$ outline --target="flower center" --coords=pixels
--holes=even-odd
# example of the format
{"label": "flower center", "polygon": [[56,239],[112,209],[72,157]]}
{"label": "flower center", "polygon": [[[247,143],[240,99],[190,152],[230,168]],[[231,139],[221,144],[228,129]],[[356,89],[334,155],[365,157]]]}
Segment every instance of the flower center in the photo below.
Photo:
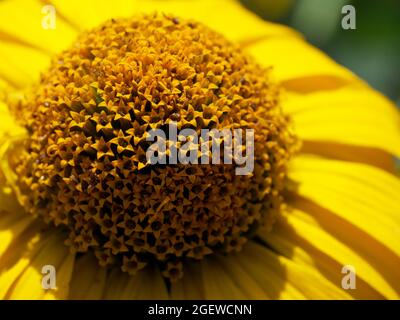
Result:
{"label": "flower center", "polygon": [[[16,169],[20,179],[19,186],[22,203],[28,211],[65,230],[69,235],[66,243],[77,252],[94,251],[101,265],[118,264],[126,272],[133,273],[151,263],[159,265],[165,277],[174,280],[182,276],[182,262],[186,259],[201,259],[210,253],[238,251],[260,225],[270,227],[279,210],[282,200],[281,194],[286,176],[286,164],[292,150],[294,139],[288,130],[287,119],[281,112],[278,104],[279,90],[270,82],[268,70],[263,70],[236,47],[221,36],[198,23],[156,14],[135,19],[112,20],[82,35],[72,48],[59,55],[37,86],[14,108],[31,135],[18,159]],[[173,120],[179,129],[190,128],[198,132],[204,129],[254,129],[254,171],[248,175],[236,175],[233,164],[199,164],[149,165],[145,155],[150,143],[146,139],[149,129],[162,129]]]}

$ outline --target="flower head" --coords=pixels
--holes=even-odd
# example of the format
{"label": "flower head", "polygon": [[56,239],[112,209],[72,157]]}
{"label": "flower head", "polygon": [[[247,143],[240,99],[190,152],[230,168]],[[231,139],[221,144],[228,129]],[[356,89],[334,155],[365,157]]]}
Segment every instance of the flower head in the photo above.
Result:
{"label": "flower head", "polygon": [[[153,260],[160,264],[166,277],[173,279],[180,277],[182,260],[186,258],[201,259],[215,250],[223,252],[239,251],[252,231],[260,225],[269,228],[279,211],[286,174],[286,166],[294,140],[288,131],[286,119],[278,107],[277,89],[269,82],[267,73],[221,36],[196,22],[156,14],[132,19],[112,20],[81,36],[74,46],[54,59],[48,71],[43,74],[40,82],[26,98],[13,107],[30,135],[24,151],[19,154],[15,164],[21,201],[27,211],[66,230],[69,234],[68,244],[77,252],[86,252],[91,248],[103,266],[113,261],[132,274]],[[229,164],[152,166],[148,164],[145,154],[149,147],[146,137],[150,129],[161,129],[174,121],[179,129],[191,128],[199,132],[205,129],[222,129],[233,130],[239,127],[255,130],[254,152],[257,156],[254,174],[247,176],[235,176],[235,168]]]}
{"label": "flower head", "polygon": [[[0,37],[6,35],[1,55],[11,60],[10,66],[0,65],[1,108],[0,151],[0,296],[4,298],[37,297],[86,298],[393,298],[399,295],[399,277],[395,271],[400,261],[398,230],[400,181],[392,172],[392,155],[400,155],[399,115],[393,105],[349,72],[306,44],[296,33],[284,27],[261,21],[233,1],[194,0],[189,3],[155,0],[114,7],[100,1],[94,15],[91,7],[79,6],[87,19],[75,17],[74,2],[56,6],[60,16],[55,30],[38,30],[27,15],[24,21],[39,38],[32,38],[18,32],[19,24],[0,23]],[[164,129],[173,122],[180,129],[191,129],[198,133],[205,129],[254,130],[254,171],[248,175],[236,175],[233,163],[203,164],[151,164],[146,157],[149,130]],[[58,290],[46,292],[40,285],[41,267],[50,264],[57,268]],[[347,292],[341,285],[341,266],[354,265],[360,279],[356,290]],[[0,14],[14,10],[13,5],[4,0]],[[23,4],[40,9],[38,1]],[[199,139],[195,144],[201,147],[208,142]],[[175,144],[167,133],[167,145]],[[237,25],[238,16],[247,27]]]}

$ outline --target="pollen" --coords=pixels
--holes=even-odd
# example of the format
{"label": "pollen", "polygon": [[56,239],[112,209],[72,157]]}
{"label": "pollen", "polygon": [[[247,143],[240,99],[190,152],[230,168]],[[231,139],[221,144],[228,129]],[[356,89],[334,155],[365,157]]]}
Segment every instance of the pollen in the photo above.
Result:
{"label": "pollen", "polygon": [[[118,266],[125,272],[133,274],[151,264],[158,266],[164,277],[172,281],[183,277],[184,261],[201,259],[209,254],[224,254],[239,250],[252,237],[259,226],[271,227],[283,204],[282,192],[285,184],[287,164],[296,144],[287,118],[279,107],[279,89],[271,79],[271,70],[261,68],[237,46],[200,23],[160,14],[152,14],[129,19],[111,20],[81,35],[73,46],[53,59],[51,67],[41,77],[40,82],[12,107],[29,135],[15,162],[15,170],[19,177],[18,192],[21,203],[30,213],[65,232],[67,245],[75,252],[82,253],[93,251],[101,266]],[[193,164],[153,165],[146,160],[146,151],[151,143],[146,139],[148,130],[165,128],[172,121],[176,122],[179,129],[190,128],[198,132],[203,129],[254,129],[254,171],[247,175],[236,175],[233,164]]]}

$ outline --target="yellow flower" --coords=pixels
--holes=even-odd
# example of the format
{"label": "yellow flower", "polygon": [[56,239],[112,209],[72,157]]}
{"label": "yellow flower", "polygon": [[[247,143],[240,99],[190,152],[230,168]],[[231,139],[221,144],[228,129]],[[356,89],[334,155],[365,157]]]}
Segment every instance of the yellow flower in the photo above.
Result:
{"label": "yellow flower", "polygon": [[[400,181],[394,172],[394,157],[400,157],[400,116],[394,105],[351,73],[308,44],[294,31],[282,26],[262,21],[232,0],[179,0],[51,1],[55,9],[55,25],[42,20],[53,11],[42,11],[43,3],[37,0],[0,1],[0,186],[0,298],[5,299],[169,299],[365,299],[400,298]],[[61,225],[61,218],[39,214],[35,211],[38,206],[27,207],[26,194],[17,185],[30,179],[29,172],[18,171],[15,154],[22,150],[27,134],[21,123],[35,136],[35,128],[28,128],[27,122],[43,129],[48,127],[46,122],[39,123],[29,117],[36,115],[30,99],[16,107],[14,101],[21,101],[22,94],[33,90],[40,98],[58,87],[33,87],[43,71],[42,83],[53,84],[55,69],[46,71],[52,58],[73,45],[77,35],[111,18],[130,17],[156,11],[200,22],[235,44],[265,70],[272,79],[268,98],[273,114],[264,114],[280,123],[274,146],[290,149],[293,142],[286,130],[286,123],[275,107],[273,82],[281,89],[280,104],[284,113],[290,116],[296,134],[302,143],[301,151],[290,160],[284,195],[284,204],[274,224],[265,223],[255,230],[256,234],[237,252],[217,253],[203,252],[199,261],[183,261],[183,279],[171,282],[156,262],[145,266],[140,256],[124,257],[124,271],[128,271],[133,264],[138,271],[134,275],[121,271],[121,266],[99,267],[96,257],[80,246],[81,254],[63,244],[68,237],[60,226],[46,225],[40,215]],[[57,288],[44,290],[42,268],[49,265],[55,266]],[[105,136],[95,142],[105,159],[116,152],[123,154],[128,144],[119,142],[117,151],[103,150]],[[121,253],[129,249],[116,236],[103,246]],[[348,265],[356,274],[356,288],[342,286]],[[43,112],[40,118],[54,120],[54,109],[48,108],[49,113]],[[66,68],[65,73],[79,88],[74,71]],[[107,125],[101,121],[102,114],[97,112],[96,121],[102,130],[107,130]],[[102,103],[97,91],[100,85],[91,91],[97,106]],[[73,109],[71,113],[77,126],[82,119]],[[277,160],[269,160],[278,178]],[[269,184],[270,191],[276,189],[276,201],[282,190]],[[227,45],[220,50],[227,52],[236,46]],[[159,227],[153,227],[153,237],[157,237]],[[43,158],[37,157],[39,167],[49,154]],[[78,195],[83,190],[81,186],[73,191]],[[86,58],[91,54],[82,50],[81,54]],[[104,258],[105,263],[115,256],[109,255]],[[116,142],[126,136],[115,136]],[[170,200],[160,199],[164,206]],[[212,109],[203,109],[203,116]],[[70,178],[65,185],[73,186]],[[171,271],[174,265],[169,265],[166,271]],[[257,77],[259,71],[251,69]],[[133,140],[137,133],[133,127]],[[71,101],[65,105],[73,108]]]}

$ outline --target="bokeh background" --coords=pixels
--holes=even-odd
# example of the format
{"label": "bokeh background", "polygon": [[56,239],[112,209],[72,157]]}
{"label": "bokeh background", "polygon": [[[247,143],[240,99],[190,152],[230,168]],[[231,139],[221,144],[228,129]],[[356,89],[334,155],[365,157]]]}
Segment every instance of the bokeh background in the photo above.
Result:
{"label": "bokeh background", "polygon": [[[400,106],[400,0],[270,0],[241,0],[245,6],[265,19],[274,21],[288,25],[304,34],[307,40],[324,51],[339,63],[347,67],[374,87],[393,100]],[[356,30],[343,30],[341,26],[343,15],[341,11],[343,6],[349,4],[356,8]]]}

